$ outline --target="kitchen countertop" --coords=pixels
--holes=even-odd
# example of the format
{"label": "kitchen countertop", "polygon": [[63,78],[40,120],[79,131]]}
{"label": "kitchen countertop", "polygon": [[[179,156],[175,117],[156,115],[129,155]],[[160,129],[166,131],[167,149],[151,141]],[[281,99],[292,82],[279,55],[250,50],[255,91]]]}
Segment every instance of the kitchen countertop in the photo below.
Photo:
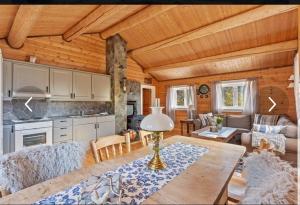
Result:
{"label": "kitchen countertop", "polygon": [[44,118],[38,119],[19,120],[5,120],[3,121],[3,125],[9,125],[23,123],[40,122],[46,121],[50,121],[59,119],[68,118],[75,118],[73,119],[79,118],[96,117],[100,117],[111,116],[115,114],[87,114],[85,115],[77,115],[59,116],[52,116]]}

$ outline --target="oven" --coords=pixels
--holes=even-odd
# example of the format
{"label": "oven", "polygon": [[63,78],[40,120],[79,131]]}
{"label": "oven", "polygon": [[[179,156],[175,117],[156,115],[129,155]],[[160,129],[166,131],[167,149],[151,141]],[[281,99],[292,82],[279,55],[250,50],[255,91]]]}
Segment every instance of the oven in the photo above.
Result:
{"label": "oven", "polygon": [[46,144],[51,145],[52,143],[52,121],[44,121],[42,122],[35,122],[25,123],[15,124],[14,128],[15,130],[15,151],[17,151],[25,147],[28,147],[41,144]]}

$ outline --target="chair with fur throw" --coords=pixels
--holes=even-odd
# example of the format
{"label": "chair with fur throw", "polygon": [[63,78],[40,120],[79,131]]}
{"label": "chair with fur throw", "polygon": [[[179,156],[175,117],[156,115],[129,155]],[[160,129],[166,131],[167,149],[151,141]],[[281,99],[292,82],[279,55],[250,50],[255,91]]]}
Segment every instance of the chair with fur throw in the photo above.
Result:
{"label": "chair with fur throw", "polygon": [[288,162],[282,160],[276,156],[272,153],[264,151],[260,153],[251,153],[250,156],[244,159],[245,167],[243,173],[247,182],[247,187],[246,191],[245,196],[240,202],[242,204],[297,204],[297,168],[292,167]]}
{"label": "chair with fur throw", "polygon": [[4,155],[0,157],[0,186],[2,189],[1,196],[5,195],[9,193],[13,193],[28,187],[36,184],[56,177],[65,174],[81,167],[85,155],[84,150],[81,145],[75,142],[66,143],[51,145],[40,145],[28,148],[23,149],[19,151]]}

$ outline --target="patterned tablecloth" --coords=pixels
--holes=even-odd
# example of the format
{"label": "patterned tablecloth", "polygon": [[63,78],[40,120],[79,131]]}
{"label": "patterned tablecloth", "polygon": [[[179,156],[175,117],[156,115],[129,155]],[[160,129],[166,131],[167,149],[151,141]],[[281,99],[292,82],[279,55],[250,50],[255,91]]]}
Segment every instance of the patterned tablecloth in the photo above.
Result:
{"label": "patterned tablecloth", "polygon": [[[208,152],[208,148],[199,146],[181,143],[175,143],[161,149],[161,155],[167,165],[166,169],[158,171],[153,171],[148,169],[147,165],[152,157],[152,154],[136,160],[130,163],[121,166],[115,170],[113,172],[121,175],[122,183],[121,187],[122,191],[121,200],[123,204],[139,204],[156,192],[195,162],[203,155]],[[88,186],[99,184],[99,180],[107,175],[108,173],[98,176],[93,176],[86,180],[70,188],[36,202],[35,204],[75,204],[82,203],[82,196],[85,191],[85,195]],[[86,203],[90,203],[87,200]]]}

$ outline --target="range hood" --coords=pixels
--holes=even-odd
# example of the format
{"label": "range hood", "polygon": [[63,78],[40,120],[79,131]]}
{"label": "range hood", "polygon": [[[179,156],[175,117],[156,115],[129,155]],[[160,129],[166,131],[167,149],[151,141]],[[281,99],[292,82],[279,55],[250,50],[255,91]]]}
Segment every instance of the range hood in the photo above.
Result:
{"label": "range hood", "polygon": [[42,99],[46,98],[50,98],[51,96],[52,95],[48,92],[46,92],[35,87],[31,86],[27,86],[15,91],[13,91],[12,96],[14,98],[30,98],[28,97],[37,98],[42,98]]}

